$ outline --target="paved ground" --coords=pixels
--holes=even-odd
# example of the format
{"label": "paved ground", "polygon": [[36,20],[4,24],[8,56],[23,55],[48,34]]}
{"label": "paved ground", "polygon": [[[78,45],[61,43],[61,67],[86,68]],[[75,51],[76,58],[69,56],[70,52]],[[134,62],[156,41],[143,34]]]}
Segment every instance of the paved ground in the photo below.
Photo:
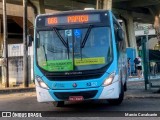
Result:
{"label": "paved ground", "polygon": [[[148,82],[152,84],[154,86],[159,86],[160,89],[160,75],[155,75],[157,76],[149,76]],[[143,78],[139,78],[136,76],[130,76],[128,80],[128,81],[132,82],[130,81],[135,82],[139,82],[140,81],[144,83],[144,78],[142,77]]]}
{"label": "paved ground", "polygon": [[[153,89],[146,91],[144,89],[144,81],[129,81],[128,84],[128,90],[125,94],[125,98],[123,102],[120,106],[113,106],[109,105],[106,101],[93,101],[95,102],[86,101],[88,102],[71,103],[68,102],[63,108],[57,108],[53,107],[52,103],[38,103],[36,99],[36,95],[34,90],[30,92],[23,91],[10,94],[1,94],[0,97],[0,111],[47,111],[48,116],[49,115],[51,116],[55,115],[59,117],[53,118],[58,120],[63,119],[67,120],[71,119],[72,120],[76,119],[81,120],[90,119],[84,117],[92,117],[92,119],[98,119],[96,120],[102,119],[100,120],[106,119],[102,117],[109,113],[108,112],[112,111],[113,113],[116,112],[114,116],[120,111],[131,111],[129,112],[137,111],[141,112],[142,111],[159,111],[160,113],[160,106],[159,101],[160,97],[160,93],[154,93],[159,89]],[[146,118],[141,118],[139,119],[142,120],[158,120],[158,118],[154,118],[148,117]],[[132,120],[133,118],[121,118],[117,118],[121,120]],[[77,118],[68,118],[64,117],[60,118],[61,116],[74,117],[74,116]],[[63,113],[60,111],[70,111],[70,113]],[[117,119],[112,117],[113,120]],[[47,120],[51,118],[45,118]],[[135,118],[135,119],[140,120],[137,118]],[[80,117],[84,116],[83,117],[83,118]],[[58,112],[59,114],[56,113]]]}
{"label": "paved ground", "polygon": [[6,96],[0,97],[0,111],[40,111],[80,111],[85,111],[90,113],[90,111],[145,111],[160,111],[159,97],[158,99],[154,98],[126,98],[120,106],[113,106],[109,105],[106,101],[98,101],[90,102],[92,101],[73,103],[69,103],[68,101],[64,107],[60,108],[56,108],[51,104],[53,103],[38,103],[36,100],[36,95],[33,93],[29,93],[25,94],[22,94]]}
{"label": "paved ground", "polygon": [[[148,111],[152,111],[149,113],[155,113],[155,111],[159,111],[160,111],[160,109],[159,98],[158,99],[154,98],[128,98],[126,97],[123,102],[120,106],[113,106],[109,105],[106,101],[101,101],[89,102],[91,101],[86,102],[72,103],[68,103],[63,107],[57,108],[53,107],[52,103],[39,103],[36,101],[36,97],[34,92],[30,92],[32,93],[23,93],[8,95],[4,95],[0,96],[0,111],[12,111],[16,112],[16,111],[20,112],[27,111],[33,111],[35,112],[46,111],[44,114],[48,116],[56,116],[51,119],[57,120],[85,120],[91,119],[100,120],[106,120],[108,115],[113,116],[108,120],[159,120],[160,118],[159,119],[155,117],[154,118],[150,117],[138,118],[134,117],[134,118],[129,117],[129,118],[124,117],[125,113],[129,113],[128,112],[133,114],[138,112],[139,113],[146,111],[145,113],[148,113]],[[7,117],[7,120],[11,120],[15,119],[18,120],[21,118],[12,118],[8,119]],[[45,118],[46,120],[50,120],[51,118]],[[31,119],[35,120],[35,117]],[[118,117],[121,116],[123,115],[123,117]],[[125,112],[121,112],[124,111],[126,111]],[[160,114],[160,112],[159,112],[159,116]]]}
{"label": "paved ground", "polygon": [[[160,88],[149,88],[149,86],[147,91],[146,92],[144,84],[144,80],[142,80],[135,78],[131,78],[128,80],[127,87],[128,85],[128,90],[126,94],[126,98],[127,97],[133,98],[132,97],[142,98],[146,97],[147,98],[156,98],[160,97],[160,94],[159,93],[155,93],[159,90],[160,92]],[[4,95],[12,93],[12,94],[15,93],[22,93],[33,92],[33,93],[35,92],[35,88],[32,86],[33,87],[25,88],[11,88],[3,89],[5,88],[0,88],[0,94],[4,94]],[[152,81],[155,83],[153,84],[157,84],[160,83],[160,80],[155,80],[157,81]]]}

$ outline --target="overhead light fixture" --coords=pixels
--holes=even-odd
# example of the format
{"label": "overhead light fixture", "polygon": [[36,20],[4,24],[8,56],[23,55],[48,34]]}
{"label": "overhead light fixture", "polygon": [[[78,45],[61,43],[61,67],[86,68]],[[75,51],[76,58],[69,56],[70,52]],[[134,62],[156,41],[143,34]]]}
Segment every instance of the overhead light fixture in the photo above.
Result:
{"label": "overhead light fixture", "polygon": [[96,10],[93,8],[84,8],[84,10]]}

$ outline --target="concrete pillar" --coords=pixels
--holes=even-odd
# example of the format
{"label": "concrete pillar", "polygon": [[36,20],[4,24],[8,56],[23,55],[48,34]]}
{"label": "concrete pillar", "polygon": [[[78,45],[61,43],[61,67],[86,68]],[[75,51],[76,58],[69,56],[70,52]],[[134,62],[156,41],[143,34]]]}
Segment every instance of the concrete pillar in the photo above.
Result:
{"label": "concrete pillar", "polygon": [[39,12],[42,14],[46,13],[45,12],[44,0],[39,0]]}
{"label": "concrete pillar", "polygon": [[24,87],[29,87],[28,72],[28,53],[27,38],[27,7],[28,3],[27,0],[23,0],[23,48],[24,46],[23,51],[23,75],[24,83]]}
{"label": "concrete pillar", "polygon": [[2,38],[1,34],[2,36],[1,31],[1,18],[0,21],[0,54],[1,56],[2,45],[3,41],[2,43]]}
{"label": "concrete pillar", "polygon": [[111,10],[112,8],[112,0],[103,0],[103,9],[107,10]]}
{"label": "concrete pillar", "polygon": [[[1,33],[2,31],[1,32],[2,25],[2,21],[4,20],[0,19],[0,56],[3,56],[2,50],[3,48],[3,34]],[[0,76],[1,76],[0,79],[0,88],[3,86],[5,85],[4,70],[4,68],[0,66],[0,73],[1,71]],[[2,63],[2,62],[1,61],[1,63]],[[1,85],[2,83],[2,86]]]}
{"label": "concrete pillar", "polygon": [[103,9],[103,0],[97,0],[96,5],[96,9]]}
{"label": "concrete pillar", "polygon": [[44,0],[39,0],[35,2],[34,1],[32,2],[36,7],[38,11],[38,14],[45,14],[45,11]]}
{"label": "concrete pillar", "polygon": [[[0,58],[2,55],[2,45],[1,32],[1,18],[0,20]],[[2,77],[0,77],[0,89],[1,87],[2,81]],[[2,72],[2,67],[0,67],[0,76],[2,76],[1,70]]]}
{"label": "concrete pillar", "polygon": [[8,39],[7,41],[8,37],[7,24],[7,17],[6,4],[6,0],[3,0],[3,35],[4,45],[3,54],[4,52],[3,56],[5,61],[5,65],[3,67],[4,71],[5,85],[6,88],[9,87],[9,73],[8,58]]}
{"label": "concrete pillar", "polygon": [[112,8],[112,0],[97,0],[96,7],[96,9],[100,9],[111,10]]}
{"label": "concrete pillar", "polygon": [[138,55],[137,49],[137,45],[136,40],[134,28],[133,18],[131,14],[131,13],[126,16],[127,18],[127,24],[128,32],[127,33],[129,38],[128,42],[129,40],[129,47],[135,48],[136,50],[136,55]]}
{"label": "concrete pillar", "polygon": [[160,41],[160,17],[159,16],[155,16],[154,25],[154,26],[157,36],[158,41]]}

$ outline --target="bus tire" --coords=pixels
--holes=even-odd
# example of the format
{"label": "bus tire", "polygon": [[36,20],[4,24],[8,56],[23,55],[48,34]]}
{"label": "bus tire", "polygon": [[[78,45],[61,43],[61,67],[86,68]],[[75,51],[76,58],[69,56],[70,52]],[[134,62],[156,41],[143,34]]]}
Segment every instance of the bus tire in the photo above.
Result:
{"label": "bus tire", "polygon": [[56,102],[53,102],[54,107],[63,107],[64,105],[64,101],[60,101]]}
{"label": "bus tire", "polygon": [[124,96],[124,88],[121,82],[121,91],[118,99],[108,99],[109,104],[114,105],[120,105],[122,103]]}
{"label": "bus tire", "polygon": [[125,82],[124,85],[124,91],[127,91],[127,82]]}
{"label": "bus tire", "polygon": [[[127,91],[127,84],[128,74],[127,74],[125,76],[125,77],[124,90],[125,91]],[[127,66],[126,68],[125,66],[126,74],[127,72]]]}

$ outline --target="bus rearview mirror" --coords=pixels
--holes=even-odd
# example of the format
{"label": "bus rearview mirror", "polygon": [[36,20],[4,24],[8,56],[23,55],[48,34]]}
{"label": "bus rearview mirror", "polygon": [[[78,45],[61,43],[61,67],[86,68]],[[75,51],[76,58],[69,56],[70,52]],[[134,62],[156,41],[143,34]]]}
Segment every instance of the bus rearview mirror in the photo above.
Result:
{"label": "bus rearview mirror", "polygon": [[123,41],[125,38],[124,31],[122,29],[118,29],[117,33],[118,37],[118,41]]}

